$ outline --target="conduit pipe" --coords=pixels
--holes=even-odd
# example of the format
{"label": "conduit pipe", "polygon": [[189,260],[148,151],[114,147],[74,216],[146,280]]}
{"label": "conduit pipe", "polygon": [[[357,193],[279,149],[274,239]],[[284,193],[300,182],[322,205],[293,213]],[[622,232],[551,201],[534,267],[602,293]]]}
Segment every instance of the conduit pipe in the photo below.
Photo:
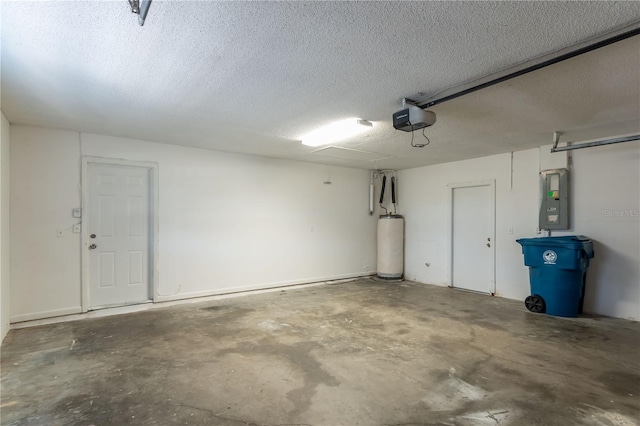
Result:
{"label": "conduit pipe", "polygon": [[373,215],[374,209],[374,191],[373,174],[372,174],[370,183],[369,196],[369,215]]}

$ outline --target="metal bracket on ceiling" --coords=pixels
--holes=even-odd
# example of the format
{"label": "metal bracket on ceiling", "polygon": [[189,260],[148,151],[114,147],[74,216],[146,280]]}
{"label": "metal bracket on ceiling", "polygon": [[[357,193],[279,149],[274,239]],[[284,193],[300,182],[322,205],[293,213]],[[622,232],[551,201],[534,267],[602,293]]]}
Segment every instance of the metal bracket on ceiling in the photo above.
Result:
{"label": "metal bracket on ceiling", "polygon": [[407,107],[407,105],[411,105],[418,106],[418,102],[412,99],[408,98],[402,98],[401,101],[402,105],[402,109],[406,109]]}
{"label": "metal bracket on ceiling", "polygon": [[139,4],[139,0],[128,0],[129,3],[131,8],[132,13],[139,14],[140,12]]}
{"label": "metal bracket on ceiling", "polygon": [[140,26],[143,26],[149,9],[150,4],[152,0],[128,0],[132,13],[138,14],[138,21]]}
{"label": "metal bracket on ceiling", "polygon": [[553,150],[557,149],[560,137],[563,133],[558,131],[554,131],[553,134],[553,146],[552,150]]}

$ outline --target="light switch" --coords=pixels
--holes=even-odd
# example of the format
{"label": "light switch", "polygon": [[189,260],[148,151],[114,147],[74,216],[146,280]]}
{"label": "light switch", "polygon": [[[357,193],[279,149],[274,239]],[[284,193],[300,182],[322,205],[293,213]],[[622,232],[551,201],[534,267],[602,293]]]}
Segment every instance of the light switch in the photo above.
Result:
{"label": "light switch", "polygon": [[74,208],[72,211],[72,217],[75,218],[81,218],[82,216],[82,209],[80,208]]}

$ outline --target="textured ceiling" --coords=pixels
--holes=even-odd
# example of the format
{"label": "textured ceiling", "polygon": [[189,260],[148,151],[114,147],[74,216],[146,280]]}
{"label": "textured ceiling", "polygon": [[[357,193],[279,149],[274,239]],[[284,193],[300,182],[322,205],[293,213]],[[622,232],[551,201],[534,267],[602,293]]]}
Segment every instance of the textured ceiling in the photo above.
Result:
{"label": "textured ceiling", "polygon": [[[640,37],[635,37],[434,107],[439,121],[427,131],[432,143],[423,150],[409,147],[410,134],[393,130],[390,115],[400,108],[399,98],[421,94],[426,96],[639,21],[640,2],[227,2],[153,1],[144,27],[139,27],[126,1],[2,2],[2,109],[11,123],[37,125],[227,151],[366,168],[377,166],[383,168],[406,168],[529,148],[549,143],[554,129],[580,138],[633,132],[640,128]],[[374,122],[374,131],[336,145],[364,152],[333,150],[324,152],[299,144],[298,137],[323,124],[353,115]]]}

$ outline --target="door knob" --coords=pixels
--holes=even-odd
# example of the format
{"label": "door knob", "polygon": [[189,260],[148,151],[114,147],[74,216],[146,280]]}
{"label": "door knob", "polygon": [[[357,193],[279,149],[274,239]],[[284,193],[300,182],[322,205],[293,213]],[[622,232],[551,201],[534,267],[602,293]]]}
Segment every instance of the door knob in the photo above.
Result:
{"label": "door knob", "polygon": [[91,234],[90,237],[91,239],[95,239],[96,238],[96,234]]}
{"label": "door knob", "polygon": [[92,250],[98,247],[97,246],[96,244],[91,244],[89,247],[90,250]]}

